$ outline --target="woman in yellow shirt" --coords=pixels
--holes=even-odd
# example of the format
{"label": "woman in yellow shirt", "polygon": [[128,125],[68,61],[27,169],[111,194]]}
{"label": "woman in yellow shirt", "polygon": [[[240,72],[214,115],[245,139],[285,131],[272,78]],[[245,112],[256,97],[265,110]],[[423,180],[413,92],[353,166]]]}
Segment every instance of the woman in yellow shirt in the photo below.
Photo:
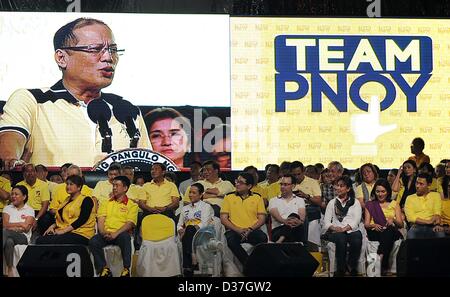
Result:
{"label": "woman in yellow shirt", "polygon": [[95,203],[92,198],[81,194],[81,190],[84,184],[82,177],[75,175],[67,177],[66,184],[66,190],[69,195],[56,212],[56,223],[49,227],[42,237],[38,238],[36,242],[38,244],[77,244],[88,245],[90,238],[95,234]]}
{"label": "woman in yellow shirt", "polygon": [[381,260],[382,275],[385,274],[388,269],[389,263],[389,256],[392,250],[394,242],[402,237],[402,236],[398,229],[403,228],[403,221],[400,207],[396,200],[391,200],[392,190],[389,182],[385,179],[378,179],[375,183],[371,194],[373,198],[373,200],[367,202],[365,210],[365,220],[364,225],[367,230],[367,234],[370,241],[376,241],[380,242],[377,252]]}

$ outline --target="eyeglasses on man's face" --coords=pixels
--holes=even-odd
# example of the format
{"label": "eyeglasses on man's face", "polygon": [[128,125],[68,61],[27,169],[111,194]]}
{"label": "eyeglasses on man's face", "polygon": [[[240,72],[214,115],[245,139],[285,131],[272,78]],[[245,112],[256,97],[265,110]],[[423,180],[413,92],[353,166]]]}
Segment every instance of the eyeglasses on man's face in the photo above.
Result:
{"label": "eyeglasses on man's face", "polygon": [[235,184],[246,184],[248,183],[244,180],[239,179],[235,179]]}
{"label": "eyeglasses on man's face", "polygon": [[59,48],[62,50],[68,50],[79,51],[89,53],[91,54],[100,56],[104,54],[104,52],[108,51],[109,52],[111,56],[115,57],[123,55],[125,49],[119,49],[118,50],[117,45],[113,44],[111,45],[97,44],[93,44],[89,45],[81,46],[63,47]]}

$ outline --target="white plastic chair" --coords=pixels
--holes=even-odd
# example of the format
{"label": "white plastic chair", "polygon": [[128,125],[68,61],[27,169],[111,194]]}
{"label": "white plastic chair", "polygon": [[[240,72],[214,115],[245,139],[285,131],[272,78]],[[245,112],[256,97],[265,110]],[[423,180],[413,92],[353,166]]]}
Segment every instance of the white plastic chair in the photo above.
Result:
{"label": "white plastic chair", "polygon": [[[399,240],[395,241],[390,255],[389,256],[389,268],[390,266],[389,272],[396,274],[396,257],[403,239],[397,239]],[[367,241],[367,245],[366,254],[367,257],[371,257],[374,259],[380,260],[377,254],[377,251],[379,246],[379,242],[377,241]],[[367,272],[368,277],[369,276],[382,276],[378,273],[379,271],[377,270],[377,273],[373,274],[369,272]],[[371,269],[368,266],[367,269]]]}
{"label": "white plastic chair", "polygon": [[149,277],[176,276],[181,274],[181,263],[179,250],[177,244],[177,239],[175,235],[175,225],[174,221],[166,216],[159,214],[146,216],[142,222],[142,235],[143,241],[139,253],[137,261],[136,270],[137,275],[141,277]]}

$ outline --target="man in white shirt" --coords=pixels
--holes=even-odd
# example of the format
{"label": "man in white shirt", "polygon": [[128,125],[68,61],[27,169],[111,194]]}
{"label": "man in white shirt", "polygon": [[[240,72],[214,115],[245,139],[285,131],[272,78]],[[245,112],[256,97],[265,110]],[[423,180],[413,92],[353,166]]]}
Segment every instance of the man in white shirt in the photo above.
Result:
{"label": "man in white shirt", "polygon": [[294,176],[290,174],[286,174],[281,179],[280,186],[281,184],[281,195],[269,201],[268,210],[272,217],[272,240],[278,243],[285,242],[305,242],[304,234],[305,208],[305,203],[303,199],[293,194],[293,189],[296,184],[296,180]]}
{"label": "man in white shirt", "polygon": [[362,243],[362,235],[359,229],[359,225],[361,221],[361,216],[362,210],[359,202],[356,198],[352,187],[352,180],[347,176],[342,176],[337,179],[334,185],[334,191],[337,196],[328,203],[325,214],[324,221],[324,229],[327,232],[323,235],[323,239],[336,243],[336,250],[335,254],[337,267],[335,276],[344,276],[346,268],[346,262],[347,250],[349,253],[349,260],[350,272],[352,276],[357,276],[357,263],[360,255]]}

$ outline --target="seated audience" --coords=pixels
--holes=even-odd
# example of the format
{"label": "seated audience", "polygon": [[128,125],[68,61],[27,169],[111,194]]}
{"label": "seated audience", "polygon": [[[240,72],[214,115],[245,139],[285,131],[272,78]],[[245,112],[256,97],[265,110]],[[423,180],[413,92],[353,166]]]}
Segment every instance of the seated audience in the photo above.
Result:
{"label": "seated audience", "polygon": [[[216,216],[220,216],[220,208],[223,202],[224,196],[229,193],[234,191],[235,189],[232,183],[226,180],[222,180],[219,176],[220,172],[220,167],[218,163],[212,160],[203,162],[202,173],[203,179],[199,181],[204,187],[205,191],[203,195],[203,201],[212,205]],[[189,189],[188,187],[183,199],[184,204],[188,204],[190,202],[188,193]]]}
{"label": "seated audience", "polygon": [[24,180],[18,183],[17,185],[22,185],[27,187],[28,193],[28,205],[35,210],[35,218],[36,222],[33,227],[33,231],[37,226],[37,234],[42,235],[52,223],[53,219],[51,214],[47,212],[49,204],[50,198],[50,192],[47,183],[37,179],[37,173],[34,164],[25,164],[22,169]]}
{"label": "seated audience", "polygon": [[368,239],[371,241],[377,241],[380,243],[377,252],[380,257],[382,270],[381,275],[386,275],[389,267],[389,256],[392,250],[395,241],[403,237],[402,236],[398,229],[404,228],[401,211],[397,201],[391,199],[392,191],[390,185],[386,179],[378,179],[375,183],[371,192],[372,200],[366,203],[364,222],[365,227],[367,230]]}
{"label": "seated audience", "polygon": [[417,176],[416,185],[416,193],[407,197],[405,208],[406,217],[411,226],[407,234],[407,239],[420,238],[426,238],[445,237],[444,229],[441,225],[441,219],[442,201],[439,193],[435,192],[430,192],[429,187],[432,181],[432,176],[422,173]]}
{"label": "seated audience", "polygon": [[191,204],[185,205],[182,209],[177,227],[178,234],[182,242],[183,256],[183,262],[184,276],[192,276],[193,274],[192,240],[196,232],[200,229],[208,225],[214,215],[214,212],[211,206],[207,203],[201,200],[204,189],[200,183],[195,183],[190,186],[189,196],[191,200]]}
{"label": "seated audience", "polygon": [[144,184],[143,188],[146,193],[145,200],[137,200],[138,206],[144,211],[144,216],[151,214],[162,214],[167,216],[174,220],[175,220],[175,211],[179,205],[179,194],[176,185],[165,178],[166,168],[164,164],[160,163],[154,163],[151,168],[152,181]]}
{"label": "seated audience", "polygon": [[106,261],[103,248],[108,245],[118,245],[121,251],[124,269],[121,274],[122,277],[129,277],[131,264],[131,238],[130,233],[136,224],[138,208],[137,204],[128,198],[126,194],[130,185],[130,180],[124,176],[118,176],[113,179],[113,187],[112,198],[105,201],[100,205],[97,216],[98,233],[91,238],[89,242],[89,247],[93,255],[95,268],[100,277],[112,277],[111,269],[106,265]]}
{"label": "seated audience", "polygon": [[272,241],[279,243],[284,242],[304,242],[304,225],[306,213],[305,206],[305,201],[301,198],[292,193],[296,183],[295,175],[287,174],[282,177],[280,182],[281,188],[281,195],[275,198],[270,200],[268,208],[269,212],[272,217]]}
{"label": "seated audience", "polygon": [[66,191],[68,195],[65,200],[61,203],[56,211],[56,223],[52,224],[46,231],[43,236],[38,238],[36,242],[38,244],[77,244],[88,245],[89,239],[93,237],[95,232],[95,211],[96,209],[94,200],[90,197],[86,196],[81,193],[84,183],[82,177],[75,175],[69,175],[66,180]]}
{"label": "seated audience", "polygon": [[22,185],[16,185],[11,192],[11,204],[4,207],[2,219],[3,229],[3,253],[8,272],[8,276],[13,276],[13,262],[14,246],[20,244],[25,245],[29,243],[31,238],[31,229],[34,223],[34,209],[27,205],[28,195],[28,191],[26,187]]}
{"label": "seated audience", "polygon": [[370,163],[366,163],[359,168],[359,174],[362,180],[362,183],[356,187],[355,195],[358,200],[363,208],[365,208],[365,203],[371,199],[371,193],[375,183],[378,177],[378,173],[374,165]]}
{"label": "seated audience", "polygon": [[[336,269],[335,276],[343,276],[346,271],[347,263],[350,269],[350,273],[353,277],[357,275],[357,266],[360,255],[362,244],[362,234],[358,227],[361,220],[361,206],[358,200],[354,196],[351,179],[347,176],[341,176],[336,179],[334,187],[334,191],[337,196],[329,202],[326,209],[323,229],[327,231],[323,236],[324,239],[335,243],[336,247],[335,255],[336,259]],[[347,262],[347,251],[349,252],[348,263]]]}
{"label": "seated audience", "polygon": [[267,242],[267,235],[259,228],[265,223],[266,213],[263,200],[260,195],[251,192],[252,185],[254,184],[253,176],[248,173],[240,173],[235,182],[237,192],[226,195],[224,199],[220,214],[221,221],[227,230],[225,234],[228,246],[232,252],[244,266],[248,259],[248,255],[241,245],[241,243],[249,243],[253,245]]}

